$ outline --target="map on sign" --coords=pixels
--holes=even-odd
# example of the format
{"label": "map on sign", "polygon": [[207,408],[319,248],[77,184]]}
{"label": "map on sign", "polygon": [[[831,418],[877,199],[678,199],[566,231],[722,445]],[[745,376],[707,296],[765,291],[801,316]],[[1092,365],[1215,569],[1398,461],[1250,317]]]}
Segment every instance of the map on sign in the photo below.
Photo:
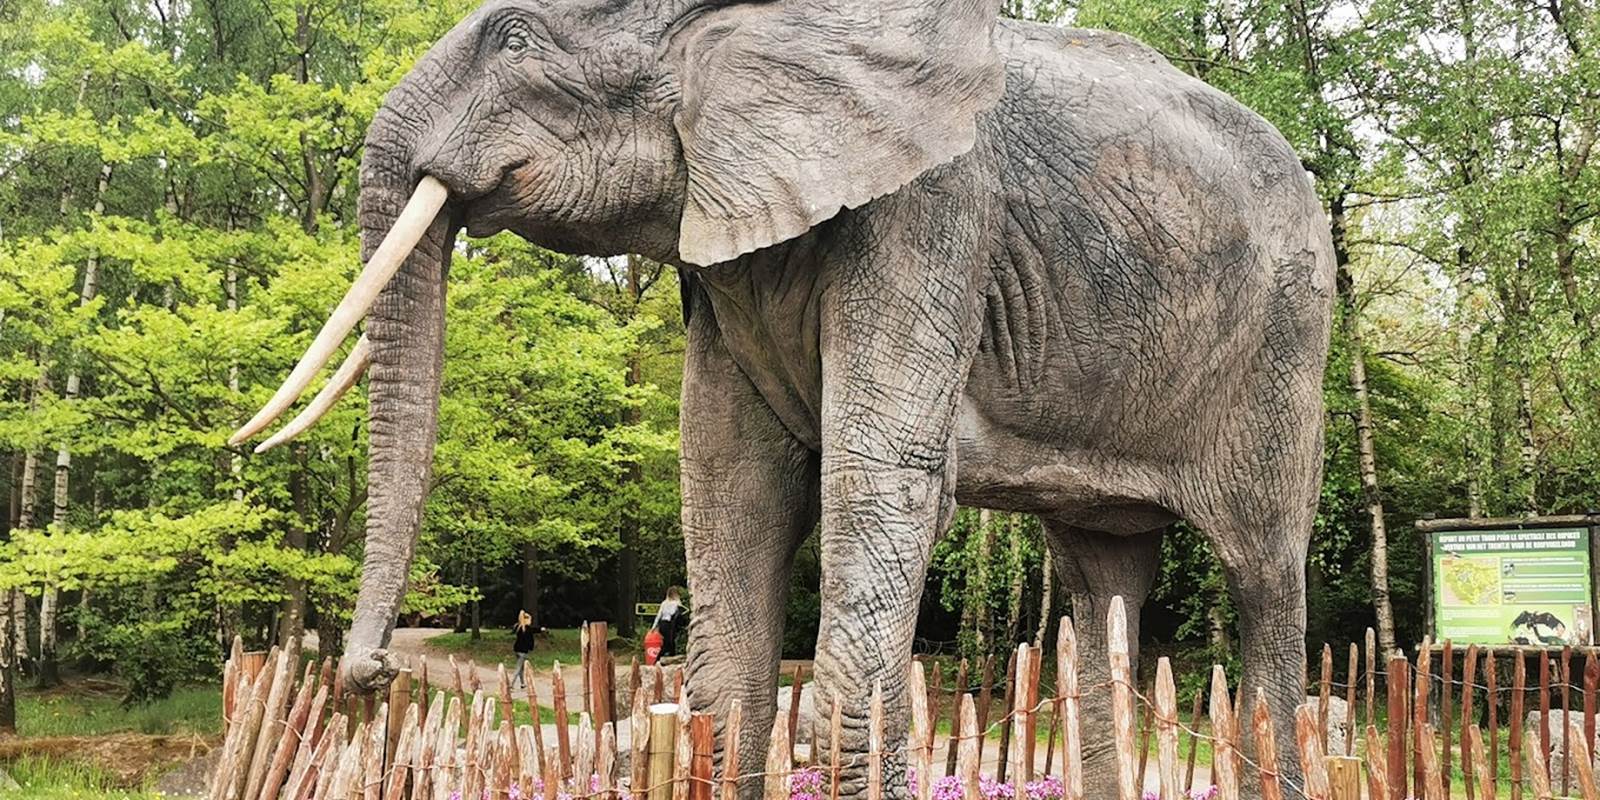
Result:
{"label": "map on sign", "polygon": [[1553,646],[1592,644],[1590,533],[1586,527],[1519,530],[1441,531],[1433,533],[1433,570],[1435,589],[1435,639],[1463,643]]}

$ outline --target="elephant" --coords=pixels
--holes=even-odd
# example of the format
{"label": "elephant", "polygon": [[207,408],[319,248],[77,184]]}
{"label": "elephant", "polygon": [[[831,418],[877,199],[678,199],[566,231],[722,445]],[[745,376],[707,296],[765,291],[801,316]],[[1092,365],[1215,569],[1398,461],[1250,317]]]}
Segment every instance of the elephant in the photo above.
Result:
{"label": "elephant", "polygon": [[[881,686],[886,712],[885,790],[904,797],[908,675],[917,610],[932,549],[960,504],[1038,515],[1072,603],[1088,686],[1106,681],[1105,615],[1113,595],[1127,599],[1130,637],[1138,641],[1138,610],[1156,578],[1163,532],[1182,519],[1202,530],[1221,561],[1238,614],[1245,689],[1263,689],[1279,734],[1280,774],[1295,776],[1292,712],[1304,700],[1305,562],[1320,487],[1323,430],[1322,383],[1329,342],[1335,265],[1327,217],[1297,153],[1270,123],[1127,36],[1000,19],[997,0],[488,0],[437,42],[387,96],[367,135],[358,192],[364,270],[277,394],[232,440],[251,438],[293,405],[363,317],[367,331],[315,400],[264,448],[304,430],[363,374],[370,371],[370,496],[361,584],[345,653],[349,686],[380,688],[397,669],[386,650],[418,535],[436,435],[448,263],[459,231],[478,237],[508,230],[548,249],[589,256],[642,255],[680,269],[688,331],[681,404],[682,529],[695,611],[687,645],[688,701],[697,712],[743,704],[743,773],[757,771],[771,725],[789,572],[798,544],[820,526],[821,607],[815,666],[817,710],[842,706],[842,796],[864,793],[869,697]],[[1111,779],[1106,691],[1088,693],[1085,776],[1092,797],[1110,796]]]}

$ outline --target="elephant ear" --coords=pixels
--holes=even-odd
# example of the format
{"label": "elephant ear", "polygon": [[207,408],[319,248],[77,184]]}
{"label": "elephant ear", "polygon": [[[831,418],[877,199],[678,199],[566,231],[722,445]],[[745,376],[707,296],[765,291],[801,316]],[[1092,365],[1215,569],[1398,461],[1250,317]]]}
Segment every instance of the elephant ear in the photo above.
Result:
{"label": "elephant ear", "polygon": [[680,228],[679,256],[693,265],[712,265],[793,238],[848,207],[854,208],[894,191],[930,168],[952,160],[973,147],[977,115],[992,106],[1003,92],[1003,73],[992,40],[999,0],[844,2],[838,0],[785,0],[779,3],[735,5],[715,10],[694,21],[683,46],[682,103],[676,122],[687,166],[688,190]]}

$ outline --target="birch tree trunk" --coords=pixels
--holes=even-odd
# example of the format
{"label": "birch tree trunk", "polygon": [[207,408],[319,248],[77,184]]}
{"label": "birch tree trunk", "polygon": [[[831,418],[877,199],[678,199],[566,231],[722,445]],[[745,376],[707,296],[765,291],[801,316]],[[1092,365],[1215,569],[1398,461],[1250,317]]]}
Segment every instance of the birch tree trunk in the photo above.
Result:
{"label": "birch tree trunk", "polygon": [[979,528],[977,534],[979,538],[978,550],[972,575],[969,579],[969,605],[974,606],[977,654],[982,655],[988,654],[990,645],[989,641],[991,618],[988,606],[988,567],[992,551],[994,535],[991,510],[981,509],[979,513]]}
{"label": "birch tree trunk", "polygon": [[1385,654],[1396,651],[1395,623],[1389,588],[1388,565],[1388,544],[1385,509],[1378,479],[1371,407],[1365,365],[1366,350],[1361,331],[1359,308],[1355,300],[1354,278],[1349,272],[1344,197],[1341,193],[1331,203],[1331,221],[1337,271],[1337,289],[1342,310],[1341,325],[1350,356],[1349,382],[1357,403],[1356,420],[1361,484],[1372,535],[1371,560],[1371,578],[1376,627],[1380,647]]}
{"label": "birch tree trunk", "polygon": [[1025,572],[1023,568],[1022,540],[1023,534],[1020,514],[1007,514],[1009,522],[1007,526],[1010,537],[1010,557],[1008,561],[1011,578],[1008,607],[1007,647],[1013,647],[1018,644],[1023,612],[1022,607]]}
{"label": "birch tree trunk", "polygon": [[1050,553],[1048,539],[1045,540],[1042,561],[1043,567],[1041,571],[1041,598],[1038,623],[1033,640],[1033,647],[1038,648],[1043,648],[1050,625],[1053,596],[1054,561]]}

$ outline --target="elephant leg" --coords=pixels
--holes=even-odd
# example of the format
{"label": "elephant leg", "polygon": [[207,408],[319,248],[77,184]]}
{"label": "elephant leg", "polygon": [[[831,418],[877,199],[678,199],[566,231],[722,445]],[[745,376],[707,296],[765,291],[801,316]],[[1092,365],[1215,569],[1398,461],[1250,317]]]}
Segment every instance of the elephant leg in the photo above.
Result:
{"label": "elephant leg", "polygon": [[[686,664],[688,701],[696,712],[714,712],[720,740],[729,702],[738,698],[742,708],[740,773],[753,774],[761,769],[775,714],[777,679],[792,559],[800,542],[814,528],[817,516],[817,457],[784,427],[725,349],[709,305],[702,297],[691,316],[682,393],[681,436],[682,523],[692,607]],[[743,796],[759,797],[762,782],[751,779],[741,787]]]}
{"label": "elephant leg", "polygon": [[[1242,659],[1242,678],[1236,691],[1246,693],[1244,708],[1247,720],[1254,712],[1257,689],[1264,690],[1274,723],[1279,775],[1285,783],[1285,795],[1296,793],[1288,787],[1300,787],[1302,779],[1296,748],[1294,714],[1296,707],[1306,702],[1306,595],[1304,550],[1295,546],[1271,552],[1271,548],[1251,548],[1251,552],[1231,550],[1214,543],[1222,559],[1231,598],[1238,613],[1239,646]],[[1237,529],[1206,530],[1215,543],[1226,537],[1236,549],[1239,541],[1272,541],[1275,537],[1261,535],[1261,528],[1252,535],[1238,536]],[[1253,736],[1244,736],[1243,749],[1253,759],[1257,750]],[[1254,770],[1246,770],[1246,777],[1253,784]],[[1241,729],[1249,731],[1248,722]]]}
{"label": "elephant leg", "polygon": [[[986,219],[973,218],[972,193],[979,190],[971,171],[935,169],[908,189],[872,202],[873,214],[842,213],[830,226],[820,305],[821,613],[816,662],[815,712],[825,720],[837,700],[842,716],[840,777],[841,797],[864,795],[869,766],[869,709],[874,687],[881,685],[885,712],[881,756],[883,797],[907,797],[905,748],[909,719],[908,679],[915,625],[933,543],[954,518],[956,412],[980,336],[985,284],[990,278]],[[830,737],[823,737],[818,751],[829,754]]]}
{"label": "elephant leg", "polygon": [[[1107,639],[1107,616],[1112,597],[1122,596],[1126,607],[1131,660],[1137,673],[1141,606],[1153,586],[1160,567],[1160,546],[1164,530],[1132,535],[1116,535],[1073,527],[1059,522],[1044,521],[1058,578],[1071,596],[1074,624],[1079,640],[1081,680],[1085,686],[1105,686],[1110,680]],[[1115,749],[1109,736],[1090,736],[1083,741],[1084,787],[1088,797],[1118,797]],[[1110,731],[1113,725],[1109,691],[1084,692],[1082,704],[1083,731]]]}

